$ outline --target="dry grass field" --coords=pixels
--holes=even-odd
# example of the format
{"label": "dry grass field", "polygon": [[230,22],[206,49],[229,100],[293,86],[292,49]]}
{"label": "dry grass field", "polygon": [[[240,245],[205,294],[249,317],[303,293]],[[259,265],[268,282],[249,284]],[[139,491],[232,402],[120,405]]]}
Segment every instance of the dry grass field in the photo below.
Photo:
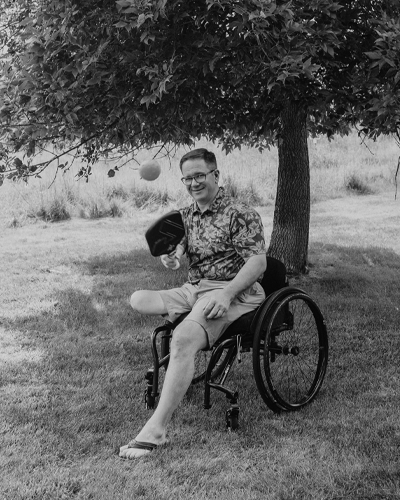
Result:
{"label": "dry grass field", "polygon": [[[400,339],[400,200],[396,200],[393,180],[397,151],[388,140],[382,141],[374,155],[375,163],[367,165],[368,151],[351,138],[341,144],[311,143],[313,199],[310,233],[310,274],[292,280],[316,299],[326,318],[330,340],[330,356],[327,376],[317,400],[300,412],[277,415],[266,408],[257,392],[248,354],[232,375],[232,384],[239,389],[241,411],[239,432],[227,433],[224,427],[225,399],[215,393],[211,410],[202,410],[202,387],[193,387],[176,413],[169,429],[170,444],[136,463],[118,459],[118,448],[136,434],[150,412],[143,407],[144,375],[151,362],[149,335],[159,319],[136,316],[129,306],[129,297],[134,289],[174,286],[185,279],[185,266],[173,273],[148,254],[142,234],[158,213],[183,202],[172,180],[177,178],[176,166],[163,165],[162,178],[150,188],[156,192],[168,192],[168,205],[162,205],[148,194],[143,207],[134,205],[132,186],[142,189],[143,182],[135,177],[129,185],[126,170],[112,182],[128,193],[120,214],[88,212],[86,188],[96,203],[108,203],[109,179],[99,173],[88,186],[61,176],[49,191],[45,179],[29,185],[5,185],[0,193],[0,400],[0,500],[240,499],[247,500],[392,500],[400,498],[400,400]],[[268,238],[272,227],[275,168],[272,153],[261,155],[253,151],[220,160],[223,173],[233,164],[231,175],[236,188],[253,190],[263,201],[259,206]],[[71,217],[55,223],[31,209],[64,195],[72,185],[70,198],[60,202]],[[259,192],[264,167],[272,187]],[[360,189],[345,188],[351,176],[358,180]],[[244,173],[250,157],[254,160],[248,174]]]}
{"label": "dry grass field", "polygon": [[[136,162],[127,163],[113,178],[107,178],[107,170],[115,164],[109,160],[96,165],[88,183],[83,180],[77,181],[75,176],[82,164],[74,163],[68,171],[56,173],[54,167],[45,171],[40,179],[30,179],[29,184],[6,182],[0,191],[0,226],[19,226],[39,220],[57,221],[75,217],[90,219],[105,217],[136,216],[138,209],[147,211],[168,207],[184,206],[189,201],[180,181],[179,160],[185,150],[181,147],[173,158],[159,158],[162,169],[160,177],[152,183],[140,179]],[[313,203],[345,196],[350,193],[362,194],[394,190],[394,179],[399,149],[394,139],[381,137],[377,142],[362,142],[355,133],[347,137],[338,138],[330,142],[325,139],[309,140],[311,175],[311,195]],[[274,204],[276,189],[278,160],[276,148],[261,153],[256,150],[245,148],[227,155],[212,144],[202,141],[195,145],[208,147],[216,152],[223,183],[231,193],[258,206],[270,206]],[[138,156],[138,161],[151,158],[153,151],[144,151]],[[67,157],[64,161],[72,159]]]}

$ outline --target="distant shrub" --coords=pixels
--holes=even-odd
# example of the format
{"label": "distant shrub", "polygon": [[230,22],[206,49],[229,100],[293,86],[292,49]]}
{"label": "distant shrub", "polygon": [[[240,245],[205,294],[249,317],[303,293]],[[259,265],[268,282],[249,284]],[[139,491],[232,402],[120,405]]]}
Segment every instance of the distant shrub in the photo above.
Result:
{"label": "distant shrub", "polygon": [[10,228],[17,228],[23,226],[22,221],[20,217],[13,215],[6,225]]}
{"label": "distant shrub", "polygon": [[129,212],[129,206],[128,202],[124,202],[121,198],[117,197],[110,199],[110,200],[106,198],[97,196],[91,196],[86,198],[81,199],[79,205],[76,206],[76,211],[81,218],[90,219],[97,219],[105,217],[122,217],[124,214]]}
{"label": "distant shrub", "polygon": [[252,182],[243,187],[239,187],[237,182],[232,179],[229,175],[224,181],[223,185],[226,193],[231,197],[247,204],[251,206],[261,206],[265,205],[264,201],[257,192]]}
{"label": "distant shrub", "polygon": [[109,188],[106,194],[106,197],[110,200],[117,198],[124,200],[126,200],[130,197],[129,192],[127,189],[120,185],[116,185]]}
{"label": "distant shrub", "polygon": [[331,157],[319,154],[315,154],[311,159],[310,157],[310,169],[323,170],[337,169],[339,165],[337,159],[335,158],[331,158]]}
{"label": "distant shrub", "polygon": [[113,217],[122,217],[124,213],[124,209],[119,200],[114,198],[110,200],[110,215]]}
{"label": "distant shrub", "polygon": [[372,193],[373,192],[366,182],[359,178],[357,175],[353,174],[347,180],[345,185],[347,190],[362,195],[367,195]]}
{"label": "distant shrub", "polygon": [[79,197],[75,187],[71,184],[64,182],[62,189],[63,189],[63,194],[68,203],[73,204],[74,204],[78,201]]}
{"label": "distant shrub", "polygon": [[224,180],[223,186],[227,195],[233,198],[238,199],[240,195],[239,190],[239,188],[234,180],[231,176],[227,176]]}
{"label": "distant shrub", "polygon": [[28,217],[41,219],[47,222],[57,222],[65,220],[69,220],[71,216],[67,202],[63,197],[55,197],[52,199],[47,201],[42,199],[39,208],[35,209],[31,208],[28,214]]}
{"label": "distant shrub", "polygon": [[146,188],[140,188],[134,187],[131,191],[131,195],[133,203],[136,208],[147,209],[154,207],[165,206],[171,201],[170,197],[166,191],[162,192],[145,187]]}
{"label": "distant shrub", "polygon": [[96,219],[108,216],[109,214],[103,202],[96,199],[90,199],[87,204],[86,209],[87,218],[94,219]]}

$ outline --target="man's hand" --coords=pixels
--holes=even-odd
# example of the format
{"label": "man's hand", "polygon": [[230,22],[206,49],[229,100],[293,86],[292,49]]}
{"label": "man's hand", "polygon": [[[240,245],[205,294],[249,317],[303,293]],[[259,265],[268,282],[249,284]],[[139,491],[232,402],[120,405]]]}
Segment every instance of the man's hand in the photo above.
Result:
{"label": "man's hand", "polygon": [[178,245],[175,250],[168,254],[161,255],[161,261],[164,266],[170,269],[174,270],[179,269],[180,265],[180,259],[185,251],[181,245]]}
{"label": "man's hand", "polygon": [[249,258],[234,279],[229,282],[225,288],[216,290],[210,295],[210,299],[208,303],[204,308],[204,313],[207,319],[215,319],[224,316],[229,308],[232,301],[242,292],[247,289],[255,283],[260,275],[266,270],[266,259],[265,254],[260,254]]}
{"label": "man's hand", "polygon": [[162,264],[167,268],[174,270],[178,269],[180,267],[180,263],[179,258],[177,258],[174,251],[173,253],[161,255],[160,259],[161,259]]}
{"label": "man's hand", "polygon": [[204,314],[207,319],[215,319],[223,317],[227,312],[234,297],[232,297],[224,288],[219,290],[215,290],[212,294],[209,295],[209,300],[208,304],[204,308]]}

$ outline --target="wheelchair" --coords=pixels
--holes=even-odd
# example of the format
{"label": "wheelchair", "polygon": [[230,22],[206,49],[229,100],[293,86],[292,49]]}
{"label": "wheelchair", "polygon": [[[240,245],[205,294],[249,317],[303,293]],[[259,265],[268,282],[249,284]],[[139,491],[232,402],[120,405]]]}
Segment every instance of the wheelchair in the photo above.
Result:
{"label": "wheelchair", "polygon": [[[266,297],[263,303],[255,310],[242,316],[229,326],[214,346],[210,349],[199,352],[195,361],[195,372],[192,384],[204,383],[204,409],[211,409],[211,389],[224,393],[229,401],[230,406],[226,413],[226,426],[228,430],[236,430],[239,425],[238,391],[230,389],[226,384],[228,376],[235,361],[240,362],[243,353],[252,351],[252,362],[255,382],[259,393],[268,407],[276,413],[299,410],[313,401],[322,386],[328,364],[328,335],[324,318],[316,302],[302,289],[289,286],[285,265],[278,260],[267,256],[267,267],[261,283],[264,289]],[[145,405],[148,409],[154,408],[159,392],[160,369],[168,369],[170,343],[174,329],[183,319],[184,315],[173,323],[168,321],[154,330],[151,336],[153,365],[146,373]]]}

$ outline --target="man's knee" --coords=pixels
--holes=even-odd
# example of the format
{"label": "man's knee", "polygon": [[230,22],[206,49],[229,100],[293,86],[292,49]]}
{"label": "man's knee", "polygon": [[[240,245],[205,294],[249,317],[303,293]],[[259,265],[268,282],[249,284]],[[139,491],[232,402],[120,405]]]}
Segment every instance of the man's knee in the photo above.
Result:
{"label": "man's knee", "polygon": [[174,331],[171,343],[171,356],[190,355],[194,355],[199,351],[206,348],[208,344],[207,336],[202,326],[195,322],[190,320],[185,320],[177,326],[177,327]]}

